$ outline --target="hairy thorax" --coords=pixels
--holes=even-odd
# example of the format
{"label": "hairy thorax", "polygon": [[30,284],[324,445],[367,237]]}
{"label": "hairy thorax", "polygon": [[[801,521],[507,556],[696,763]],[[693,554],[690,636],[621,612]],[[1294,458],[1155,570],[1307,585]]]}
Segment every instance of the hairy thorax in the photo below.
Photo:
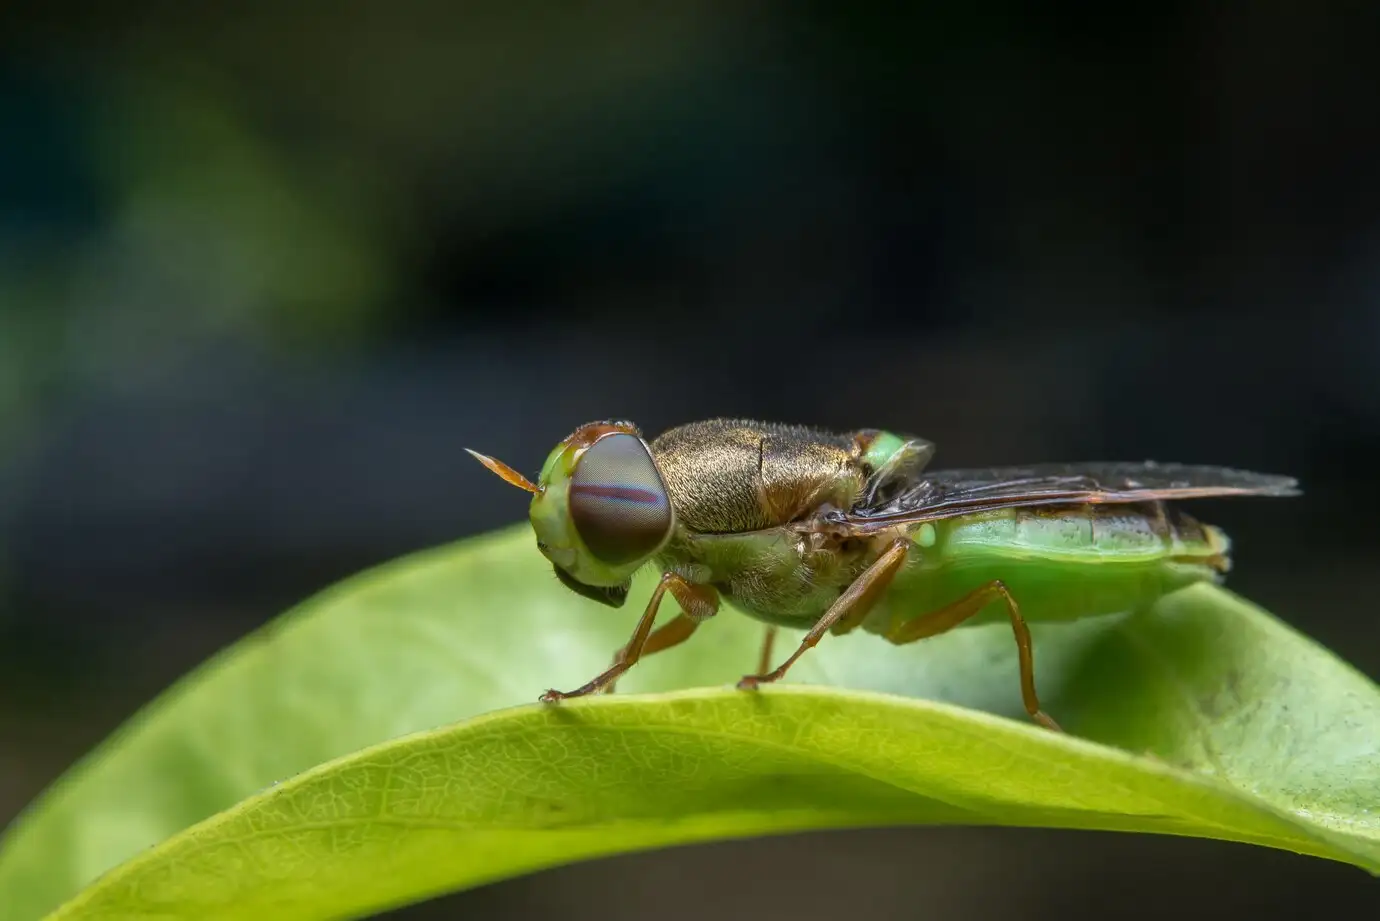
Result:
{"label": "hairy thorax", "polygon": [[823,507],[851,508],[867,481],[855,436],[833,435],[799,427],[728,420],[711,420],[670,429],[649,445],[666,483],[679,524],[696,534],[733,534],[771,528],[807,517]]}

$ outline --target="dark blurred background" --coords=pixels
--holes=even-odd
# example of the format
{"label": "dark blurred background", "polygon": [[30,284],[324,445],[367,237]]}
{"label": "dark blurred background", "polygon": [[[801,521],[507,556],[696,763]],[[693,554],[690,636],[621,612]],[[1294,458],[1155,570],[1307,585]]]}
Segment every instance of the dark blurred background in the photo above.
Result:
{"label": "dark blurred background", "polygon": [[[1299,475],[1306,499],[1202,507],[1239,545],[1231,585],[1380,676],[1380,617],[1373,602],[1380,515],[1374,472],[1380,464],[1380,7],[1373,4],[987,4],[891,11],[844,3],[755,4],[682,0],[675,4],[246,3],[229,8],[134,1],[6,6],[0,33],[0,824],[132,711],[192,665],[330,581],[390,557],[520,519],[521,506],[461,452],[470,444],[531,470],[570,428],[594,418],[629,416],[651,432],[701,416],[746,415],[844,428],[885,425],[936,439],[942,465],[1143,457],[1236,465]],[[830,833],[669,851],[568,867],[397,912],[396,919],[559,917],[1054,918],[1092,909],[1129,916],[1295,917],[1333,904],[1380,908],[1380,886],[1357,870],[1254,848],[1181,840],[1010,830]]]}

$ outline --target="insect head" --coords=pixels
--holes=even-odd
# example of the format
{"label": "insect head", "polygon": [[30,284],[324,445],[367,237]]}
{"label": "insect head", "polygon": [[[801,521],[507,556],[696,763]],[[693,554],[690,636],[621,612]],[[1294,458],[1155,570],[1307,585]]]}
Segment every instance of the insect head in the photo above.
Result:
{"label": "insect head", "polygon": [[582,595],[617,608],[625,602],[633,573],[667,544],[675,524],[675,516],[664,480],[640,431],[629,422],[607,421],[583,425],[554,448],[546,460],[535,485],[503,462],[468,449],[469,453],[498,477],[533,494],[529,514],[539,549],[552,564],[561,583]]}

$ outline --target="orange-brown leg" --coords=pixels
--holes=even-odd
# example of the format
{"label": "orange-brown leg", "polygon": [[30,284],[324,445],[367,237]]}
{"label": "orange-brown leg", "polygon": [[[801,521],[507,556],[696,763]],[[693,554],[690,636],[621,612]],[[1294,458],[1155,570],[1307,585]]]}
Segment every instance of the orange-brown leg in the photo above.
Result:
{"label": "orange-brown leg", "polygon": [[837,621],[829,629],[830,634],[836,636],[846,635],[861,625],[871,610],[871,605],[857,605]]}
{"label": "orange-brown leg", "polygon": [[773,649],[778,630],[776,625],[767,625],[759,655],[757,670],[760,673],[766,672],[770,667]]}
{"label": "orange-brown leg", "polygon": [[911,544],[907,539],[899,538],[844,591],[806,635],[797,649],[776,669],[768,673],[744,676],[738,683],[739,688],[750,689],[779,680],[805,652],[816,645],[825,633],[845,618],[850,622],[860,621],[886,591],[905,560]]}
{"label": "orange-brown leg", "polygon": [[[641,657],[648,656],[680,644],[691,636],[701,621],[691,617],[682,612],[674,619],[655,629],[648,637],[640,652]],[[603,687],[602,692],[610,695],[615,692],[617,682],[614,678]],[[618,663],[622,657],[629,655],[629,647],[625,646],[614,656],[614,664]]]}
{"label": "orange-brown leg", "polygon": [[886,638],[892,643],[902,645],[946,632],[978,613],[996,600],[1003,602],[1007,609],[1017,645],[1022,698],[1026,710],[1032,719],[1051,730],[1063,732],[1058,724],[1041,710],[1034,681],[1032,643],[1030,633],[1016,602],[1007,588],[1000,580],[993,580],[943,608],[899,623],[886,633]]}
{"label": "orange-brown leg", "polygon": [[[654,590],[630,640],[617,655],[613,664],[598,676],[574,691],[564,692],[549,690],[539,697],[544,702],[553,702],[563,699],[582,696],[597,692],[615,681],[638,661],[641,655],[667,648],[687,639],[699,622],[707,619],[717,612],[719,602],[717,593],[712,587],[690,583],[676,573],[664,573]],[[662,634],[659,647],[648,649],[661,601],[667,591],[672,592],[683,612],[676,620],[667,623],[658,633]],[[681,620],[689,621],[689,625],[679,624]]]}

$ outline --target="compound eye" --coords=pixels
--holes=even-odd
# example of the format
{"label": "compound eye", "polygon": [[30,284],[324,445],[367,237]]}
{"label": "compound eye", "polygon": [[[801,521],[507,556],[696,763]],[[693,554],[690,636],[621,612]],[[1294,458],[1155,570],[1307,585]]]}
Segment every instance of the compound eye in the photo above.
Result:
{"label": "compound eye", "polygon": [[577,532],[588,550],[602,563],[617,566],[648,557],[662,545],[673,523],[672,510],[666,488],[644,442],[636,436],[618,433],[602,437],[583,452],[572,474],[568,491],[569,511]]}

